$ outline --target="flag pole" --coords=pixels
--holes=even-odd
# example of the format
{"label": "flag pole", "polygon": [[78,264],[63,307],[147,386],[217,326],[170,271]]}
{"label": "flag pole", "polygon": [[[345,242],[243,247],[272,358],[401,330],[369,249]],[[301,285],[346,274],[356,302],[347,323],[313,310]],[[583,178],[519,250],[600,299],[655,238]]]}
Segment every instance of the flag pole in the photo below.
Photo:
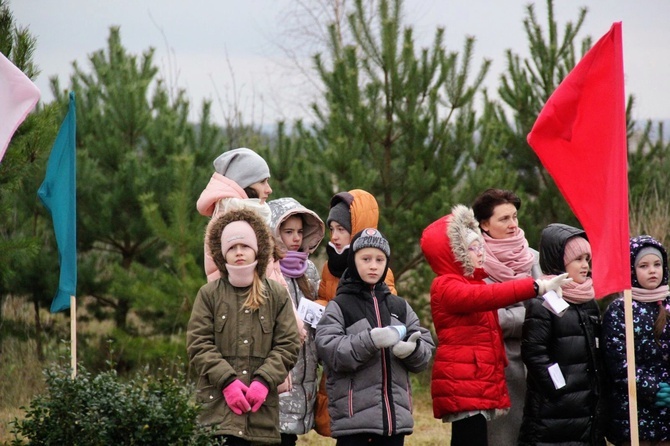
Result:
{"label": "flag pole", "polygon": [[70,315],[71,341],[71,377],[72,379],[76,378],[77,372],[77,344],[76,321],[76,299],[74,295],[70,295]]}
{"label": "flag pole", "polygon": [[629,420],[630,428],[631,446],[639,446],[638,421],[637,395],[636,388],[636,368],[635,361],[634,338],[632,303],[632,290],[627,288],[624,292],[624,306],[625,326],[626,346],[627,368],[628,393],[629,401]]}

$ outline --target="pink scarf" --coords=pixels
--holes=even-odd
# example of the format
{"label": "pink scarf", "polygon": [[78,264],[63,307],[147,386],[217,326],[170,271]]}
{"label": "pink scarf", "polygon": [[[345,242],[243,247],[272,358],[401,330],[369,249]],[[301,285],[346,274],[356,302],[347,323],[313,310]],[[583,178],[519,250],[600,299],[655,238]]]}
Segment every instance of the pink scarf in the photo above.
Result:
{"label": "pink scarf", "polygon": [[632,299],[641,302],[656,302],[662,300],[666,298],[670,292],[670,287],[667,285],[662,285],[652,290],[644,289],[645,288],[632,287]]}
{"label": "pink scarf", "polygon": [[304,275],[308,267],[307,259],[309,254],[306,252],[292,251],[288,251],[283,259],[279,261],[282,274],[287,277],[292,278],[298,278]]}
{"label": "pink scarf", "polygon": [[484,233],[486,255],[484,264],[484,268],[490,277],[498,282],[504,282],[519,278],[530,277],[532,267],[535,261],[534,255],[528,248],[529,246],[522,229],[519,227],[517,232],[512,238],[495,239]]}
{"label": "pink scarf", "polygon": [[[567,301],[574,304],[582,304],[594,299],[595,295],[592,278],[588,277],[583,283],[579,284],[573,280],[573,281],[561,287],[562,293],[562,297]],[[543,275],[541,279],[550,279],[556,277],[556,275]]]}
{"label": "pink scarf", "polygon": [[246,265],[240,265],[226,264],[225,266],[229,275],[229,281],[233,286],[238,287],[246,287],[251,285],[253,281],[254,273],[256,267],[258,262],[254,261],[253,263]]}

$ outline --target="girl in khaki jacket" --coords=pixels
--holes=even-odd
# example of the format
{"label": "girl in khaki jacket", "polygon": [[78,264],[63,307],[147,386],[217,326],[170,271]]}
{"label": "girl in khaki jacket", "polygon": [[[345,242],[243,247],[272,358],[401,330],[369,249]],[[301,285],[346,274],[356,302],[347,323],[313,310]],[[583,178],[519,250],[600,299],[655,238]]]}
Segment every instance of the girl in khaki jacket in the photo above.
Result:
{"label": "girl in khaki jacket", "polygon": [[201,424],[211,426],[213,435],[224,438],[227,445],[246,445],[279,443],[277,386],[283,382],[294,365],[300,346],[300,341],[292,306],[285,288],[264,276],[274,248],[267,224],[251,210],[236,210],[212,220],[208,226],[206,236],[208,249],[222,277],[206,284],[198,291],[187,329],[187,349],[190,361],[199,376],[196,399],[202,406],[199,418]]}

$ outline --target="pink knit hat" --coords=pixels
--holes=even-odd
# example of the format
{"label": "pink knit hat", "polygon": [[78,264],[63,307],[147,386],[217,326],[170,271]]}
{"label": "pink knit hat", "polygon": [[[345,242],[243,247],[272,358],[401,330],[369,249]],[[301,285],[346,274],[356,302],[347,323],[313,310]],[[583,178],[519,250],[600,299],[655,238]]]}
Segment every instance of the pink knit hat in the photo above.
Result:
{"label": "pink knit hat", "polygon": [[256,254],[258,251],[257,240],[256,235],[249,223],[245,221],[240,220],[234,221],[225,226],[221,234],[221,252],[225,255],[231,247],[237,244],[242,244],[252,248]]}
{"label": "pink knit hat", "polygon": [[588,253],[590,256],[592,253],[590,243],[584,238],[580,236],[574,236],[567,241],[564,251],[563,261],[565,266],[566,265],[579,257],[583,254]]}

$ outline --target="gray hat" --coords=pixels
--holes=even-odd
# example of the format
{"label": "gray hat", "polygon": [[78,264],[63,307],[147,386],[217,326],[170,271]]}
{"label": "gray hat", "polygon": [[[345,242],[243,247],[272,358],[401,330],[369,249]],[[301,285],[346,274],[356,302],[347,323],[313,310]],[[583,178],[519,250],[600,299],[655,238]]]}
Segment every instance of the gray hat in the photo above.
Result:
{"label": "gray hat", "polygon": [[326,224],[329,225],[332,220],[338,223],[343,227],[351,234],[352,229],[351,218],[351,214],[349,206],[345,202],[341,201],[336,204],[330,209]]}
{"label": "gray hat", "polygon": [[659,249],[658,249],[653,246],[645,246],[644,248],[640,249],[640,250],[637,254],[634,263],[636,267],[641,259],[645,256],[650,254],[654,255],[660,259],[662,264],[663,258],[661,253]]}
{"label": "gray hat", "polygon": [[247,148],[239,148],[225,152],[215,159],[213,163],[216,172],[236,182],[243,189],[248,187],[255,183],[260,182],[270,177],[270,171],[268,165],[264,159],[255,152]]}
{"label": "gray hat", "polygon": [[388,242],[378,230],[373,228],[366,228],[359,233],[359,237],[354,240],[352,249],[354,253],[364,248],[376,248],[384,252],[387,258],[390,257],[390,247]]}

